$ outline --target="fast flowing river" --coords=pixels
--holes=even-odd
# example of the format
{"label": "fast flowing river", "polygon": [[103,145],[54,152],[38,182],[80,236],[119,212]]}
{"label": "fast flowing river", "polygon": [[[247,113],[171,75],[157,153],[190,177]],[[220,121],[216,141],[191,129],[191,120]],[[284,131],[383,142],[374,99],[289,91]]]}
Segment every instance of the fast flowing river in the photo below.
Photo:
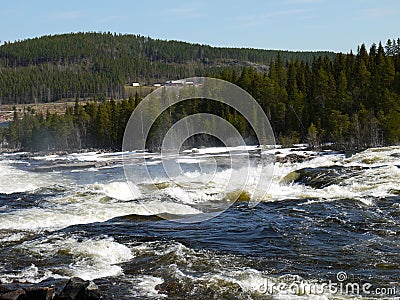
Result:
{"label": "fast flowing river", "polygon": [[[240,194],[239,200],[218,216],[202,222],[184,223],[166,220],[156,215],[161,213],[187,215],[198,213],[202,206],[221,200],[224,191],[220,189],[230,170],[223,167],[217,169],[211,184],[201,188],[176,185],[161,175],[155,182],[135,182],[133,195],[125,180],[120,153],[85,153],[39,156],[28,153],[0,154],[0,283],[23,282],[36,283],[50,277],[58,278],[75,276],[94,281],[100,288],[104,298],[127,299],[345,299],[393,298],[400,296],[400,147],[371,149],[351,154],[328,152],[314,153],[303,150],[276,149],[271,152],[279,158],[269,190],[257,206],[249,207],[247,191],[225,191],[224,202]],[[198,173],[198,165],[201,160],[212,158],[219,162],[228,155],[225,148],[210,148],[181,154],[177,159],[187,175]],[[148,154],[147,164],[156,173],[162,166],[159,154]],[[256,151],[251,157],[255,169],[260,158]],[[294,154],[305,156],[301,159],[284,159]]]}

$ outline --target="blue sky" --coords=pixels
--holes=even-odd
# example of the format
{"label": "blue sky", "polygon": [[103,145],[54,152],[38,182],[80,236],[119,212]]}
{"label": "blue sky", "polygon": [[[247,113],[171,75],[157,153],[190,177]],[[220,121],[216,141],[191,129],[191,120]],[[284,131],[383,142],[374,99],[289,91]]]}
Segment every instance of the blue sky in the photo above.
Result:
{"label": "blue sky", "polygon": [[369,47],[372,43],[381,41],[385,43],[388,38],[398,38],[400,34],[400,1],[396,0],[249,0],[236,1],[216,0],[212,1],[206,0],[131,1],[125,0],[70,0],[66,1],[46,0],[0,0],[0,41],[14,41],[49,34],[83,31],[104,31],[139,34],[155,38],[180,40],[216,46],[243,47],[289,50],[329,50],[346,53],[363,43]]}

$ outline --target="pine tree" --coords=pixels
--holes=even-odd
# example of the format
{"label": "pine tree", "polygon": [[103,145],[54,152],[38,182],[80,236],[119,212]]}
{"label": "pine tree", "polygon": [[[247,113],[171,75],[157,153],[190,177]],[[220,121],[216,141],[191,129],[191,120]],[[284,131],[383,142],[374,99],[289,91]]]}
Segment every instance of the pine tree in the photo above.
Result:
{"label": "pine tree", "polygon": [[308,129],[307,136],[307,140],[308,144],[311,149],[317,149],[319,146],[318,136],[318,132],[316,127],[312,122]]}

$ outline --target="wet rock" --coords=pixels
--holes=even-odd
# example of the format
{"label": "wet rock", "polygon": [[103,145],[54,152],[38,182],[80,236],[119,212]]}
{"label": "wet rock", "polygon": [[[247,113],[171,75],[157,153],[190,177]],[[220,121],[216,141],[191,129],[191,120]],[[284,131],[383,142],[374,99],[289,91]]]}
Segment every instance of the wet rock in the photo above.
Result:
{"label": "wet rock", "polygon": [[285,156],[276,156],[276,162],[283,163],[301,163],[314,157],[311,157],[305,156],[293,153],[291,153]]}
{"label": "wet rock", "polygon": [[44,280],[37,284],[35,284],[35,287],[39,288],[43,288],[50,287],[54,289],[54,297],[55,297],[61,293],[61,292],[69,281],[69,279],[56,279],[51,277]]}
{"label": "wet rock", "polygon": [[31,287],[25,289],[26,297],[26,299],[39,300],[49,300],[53,299],[55,295],[55,291],[53,287]]}
{"label": "wet rock", "polygon": [[0,300],[96,300],[101,298],[100,289],[91,281],[87,281],[79,278],[63,279],[58,279],[51,278],[36,284],[10,284],[0,285]]}
{"label": "wet rock", "polygon": [[7,291],[3,293],[0,290],[0,299],[3,300],[23,300],[27,299],[25,290],[21,288],[20,288],[16,290]]}
{"label": "wet rock", "polygon": [[397,153],[393,153],[389,156],[396,158],[400,158],[400,153],[395,152]]}
{"label": "wet rock", "polygon": [[122,163],[122,160],[116,160],[112,161],[101,161],[95,162],[95,163],[94,167],[97,168],[109,166],[119,163]]}
{"label": "wet rock", "polygon": [[101,296],[98,287],[91,281],[86,281],[80,278],[74,277],[67,282],[64,288],[59,295],[54,298],[60,300],[93,300],[100,299]]}
{"label": "wet rock", "polygon": [[280,183],[283,184],[289,184],[294,182],[299,179],[300,175],[300,173],[296,171],[292,171],[283,178],[281,179]]}
{"label": "wet rock", "polygon": [[337,185],[341,183],[345,180],[354,176],[360,173],[364,168],[357,166],[352,167],[334,166],[327,166],[329,167],[306,168],[300,169],[292,172],[286,175],[280,182],[284,184],[292,183],[296,183],[311,187],[315,189],[319,189],[324,188],[331,185]]}
{"label": "wet rock", "polygon": [[82,169],[93,168],[98,168],[112,165],[117,163],[121,163],[121,161],[113,160],[115,161],[96,161],[78,162],[74,161],[70,162],[60,161],[55,161],[41,162],[41,164],[37,166],[33,169],[33,171],[40,172],[49,172],[53,171]]}

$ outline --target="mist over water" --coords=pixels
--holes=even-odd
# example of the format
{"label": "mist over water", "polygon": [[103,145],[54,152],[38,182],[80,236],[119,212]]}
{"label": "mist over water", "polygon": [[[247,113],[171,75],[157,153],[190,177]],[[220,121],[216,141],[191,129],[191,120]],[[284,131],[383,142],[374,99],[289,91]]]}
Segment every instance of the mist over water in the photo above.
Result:
{"label": "mist over water", "polygon": [[[249,180],[245,187],[226,186],[226,179],[233,174],[233,178],[241,176],[242,169],[226,167],[229,154],[225,147],[187,151],[174,158],[180,165],[185,176],[169,179],[163,171],[160,154],[147,154],[145,165],[151,170],[153,181],[126,182],[123,171],[121,153],[89,153],[41,156],[23,153],[0,155],[0,282],[39,282],[43,279],[75,276],[95,281],[107,297],[122,299],[211,299],[278,299],[289,298],[348,299],[356,296],[325,291],[321,296],[305,293],[294,295],[292,289],[284,288],[269,295],[263,289],[266,283],[272,284],[309,283],[323,288],[323,283],[337,280],[337,273],[344,271],[348,277],[347,282],[368,282],[374,287],[396,287],[399,297],[400,233],[400,147],[376,148],[348,155],[329,151],[316,153],[303,150],[277,149],[261,153],[254,147],[247,147],[250,154]],[[250,197],[257,192],[252,180],[258,176],[257,167],[264,157],[278,152],[271,186],[256,207],[249,206]],[[221,203],[226,203],[227,210],[205,222],[185,224],[166,220],[161,216],[176,215],[191,216],[202,212],[213,213]],[[217,162],[216,172],[203,185],[202,171],[210,160]],[[295,160],[283,159],[294,153],[303,158]],[[382,298],[373,294],[360,294],[364,298]],[[245,149],[235,149],[235,155],[245,155]]]}

